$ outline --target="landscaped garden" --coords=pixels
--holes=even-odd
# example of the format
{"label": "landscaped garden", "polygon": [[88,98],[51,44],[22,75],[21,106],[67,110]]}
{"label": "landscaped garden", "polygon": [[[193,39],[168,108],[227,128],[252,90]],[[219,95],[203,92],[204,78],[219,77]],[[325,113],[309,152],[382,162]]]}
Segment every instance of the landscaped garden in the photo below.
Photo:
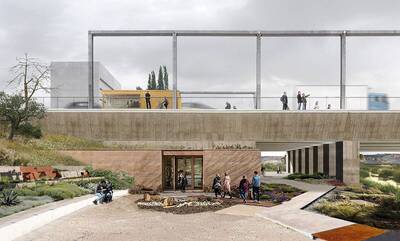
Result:
{"label": "landscaped garden", "polygon": [[334,217],[385,229],[400,229],[400,186],[397,177],[400,167],[395,165],[373,165],[361,164],[360,185],[356,186],[339,186],[333,191],[311,206],[309,209]]}
{"label": "landscaped garden", "polygon": [[[201,195],[194,196],[189,195],[184,197],[178,196],[180,197],[163,197],[157,193],[153,193],[145,192],[143,198],[137,201],[137,205],[139,208],[173,213],[178,214],[199,213],[197,212],[215,211],[235,205],[244,203],[239,196],[239,191],[237,187],[232,187],[232,193],[233,197],[231,200],[228,195],[224,198],[215,198],[212,194],[211,196]],[[281,204],[283,202],[288,201],[294,197],[305,192],[289,185],[281,184],[272,184],[262,183],[260,190],[260,202],[256,203],[250,200],[245,205],[253,205],[269,207]]]}

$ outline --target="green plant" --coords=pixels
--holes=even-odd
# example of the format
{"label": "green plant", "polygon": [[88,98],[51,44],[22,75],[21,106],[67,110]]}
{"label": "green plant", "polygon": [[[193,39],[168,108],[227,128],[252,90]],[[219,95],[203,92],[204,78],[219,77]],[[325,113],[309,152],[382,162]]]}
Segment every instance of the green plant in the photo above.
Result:
{"label": "green plant", "polygon": [[287,176],[287,178],[291,180],[298,179],[324,179],[329,177],[322,173],[308,174],[298,173],[294,173]]}
{"label": "green plant", "polygon": [[28,122],[21,123],[17,130],[17,134],[27,137],[31,137],[33,138],[40,139],[43,135],[40,126],[35,126]]}
{"label": "green plant", "polygon": [[104,177],[104,178],[112,183],[114,189],[129,189],[134,183],[134,178],[130,176],[126,173],[121,171],[118,171],[114,172],[109,170],[97,169],[93,170],[91,167],[87,167],[87,171],[89,172],[91,176],[96,177]]}
{"label": "green plant", "polygon": [[40,196],[44,196],[44,195],[52,197],[55,200],[60,200],[72,198],[79,196],[81,196],[89,193],[89,191],[83,189],[74,184],[70,183],[56,183],[58,184],[50,185],[40,185],[32,189],[35,192]]}
{"label": "green plant", "polygon": [[10,206],[17,205],[20,201],[18,200],[18,196],[17,191],[16,193],[14,189],[4,189],[1,193],[0,199],[0,203],[1,205]]}
{"label": "green plant", "polygon": [[394,170],[390,169],[385,169],[387,168],[379,170],[379,177],[384,179],[392,177],[394,174]]}

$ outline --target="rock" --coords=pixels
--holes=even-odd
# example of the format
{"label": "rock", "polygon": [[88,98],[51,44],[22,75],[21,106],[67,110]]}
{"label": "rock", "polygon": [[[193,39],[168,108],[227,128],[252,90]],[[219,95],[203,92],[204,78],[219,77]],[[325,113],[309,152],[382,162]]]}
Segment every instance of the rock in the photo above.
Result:
{"label": "rock", "polygon": [[149,193],[145,193],[143,199],[145,202],[150,202],[151,201],[151,197]]}
{"label": "rock", "polygon": [[156,201],[157,202],[161,201],[161,196],[157,194],[158,195],[150,195],[151,201]]}
{"label": "rock", "polygon": [[166,197],[163,202],[164,207],[170,206],[174,205],[174,198],[172,197]]}

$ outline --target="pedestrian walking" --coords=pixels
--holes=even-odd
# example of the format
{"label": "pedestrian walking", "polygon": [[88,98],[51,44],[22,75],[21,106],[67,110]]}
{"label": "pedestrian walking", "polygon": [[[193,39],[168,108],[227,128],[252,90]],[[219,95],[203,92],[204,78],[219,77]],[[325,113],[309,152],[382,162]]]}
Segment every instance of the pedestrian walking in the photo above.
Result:
{"label": "pedestrian walking", "polygon": [[220,175],[218,174],[216,174],[215,178],[213,180],[213,184],[212,188],[214,189],[215,197],[217,198],[219,194],[222,198],[221,190],[222,188]]}
{"label": "pedestrian walking", "polygon": [[165,108],[166,109],[168,109],[168,105],[169,103],[167,98],[165,97],[164,96],[163,105]]}
{"label": "pedestrian walking", "polygon": [[302,105],[302,109],[305,110],[307,109],[307,99],[310,95],[311,94],[305,95],[305,93],[302,93],[301,99]]}
{"label": "pedestrian walking", "polygon": [[223,196],[225,199],[225,195],[229,193],[230,199],[232,199],[231,188],[230,184],[231,180],[229,175],[226,172],[224,176],[223,187]]}
{"label": "pedestrian walking", "polygon": [[298,91],[297,98],[297,102],[298,106],[297,109],[300,110],[301,110],[302,104],[302,98],[301,93],[302,92]]}
{"label": "pedestrian walking", "polygon": [[254,171],[254,175],[252,179],[253,198],[253,199],[255,202],[259,202],[260,198],[260,187],[261,183],[260,176],[259,176],[257,171]]}
{"label": "pedestrian walking", "polygon": [[147,91],[145,95],[146,107],[147,109],[151,109],[151,96],[149,92]]}
{"label": "pedestrian walking", "polygon": [[280,102],[281,100],[283,106],[282,109],[284,110],[288,110],[288,98],[286,92],[283,92],[283,94],[280,99]]}
{"label": "pedestrian walking", "polygon": [[247,203],[246,198],[247,200],[247,196],[249,189],[250,184],[249,181],[245,178],[247,177],[243,176],[240,182],[239,186],[239,190],[240,196],[244,203]]}

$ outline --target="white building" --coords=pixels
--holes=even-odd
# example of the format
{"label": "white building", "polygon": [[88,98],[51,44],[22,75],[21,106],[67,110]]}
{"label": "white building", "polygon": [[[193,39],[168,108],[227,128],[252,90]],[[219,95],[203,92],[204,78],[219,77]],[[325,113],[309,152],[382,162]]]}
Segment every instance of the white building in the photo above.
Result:
{"label": "white building", "polygon": [[[88,104],[88,62],[52,62],[50,67],[51,75],[51,90],[50,94],[51,98],[51,108],[87,108]],[[100,90],[110,90],[121,89],[121,85],[107,69],[99,62],[94,62],[94,90],[95,106],[99,107],[101,106],[100,102],[101,96]]]}

